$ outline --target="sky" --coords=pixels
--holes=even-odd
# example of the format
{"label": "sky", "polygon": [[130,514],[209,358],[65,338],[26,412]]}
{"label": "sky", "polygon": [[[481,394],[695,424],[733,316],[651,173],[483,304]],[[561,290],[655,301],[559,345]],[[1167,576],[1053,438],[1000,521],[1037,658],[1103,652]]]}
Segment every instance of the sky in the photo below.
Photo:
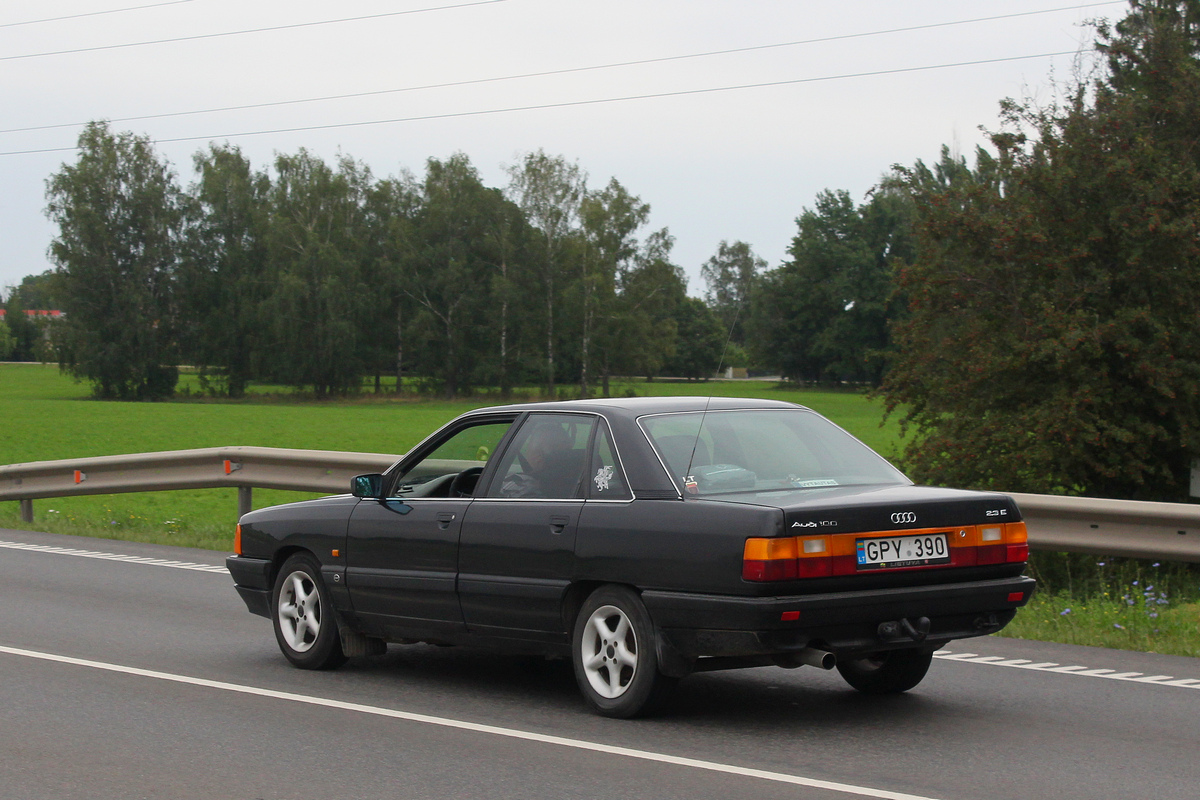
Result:
{"label": "sky", "polygon": [[547,0],[44,0],[0,5],[0,290],[53,266],[46,251],[57,230],[45,216],[45,179],[76,158],[74,146],[83,123],[104,118],[115,129],[149,137],[186,187],[193,180],[192,155],[212,142],[236,143],[257,169],[270,166],[275,155],[305,149],[329,161],[345,154],[367,164],[378,178],[409,170],[420,176],[427,160],[465,152],[490,187],[507,184],[505,168],[537,148],[578,163],[596,189],[614,177],[652,208],[646,232],[666,227],[676,239],[672,258],[689,275],[689,293],[703,296],[700,268],[723,241],[745,240],[773,269],[784,260],[800,215],[822,189],[846,189],[858,203],[892,165],[936,160],[943,145],[969,156],[998,124],[999,101],[1009,96],[1048,103],[1091,57],[1089,19],[1123,17],[1126,3],[1023,0]]}

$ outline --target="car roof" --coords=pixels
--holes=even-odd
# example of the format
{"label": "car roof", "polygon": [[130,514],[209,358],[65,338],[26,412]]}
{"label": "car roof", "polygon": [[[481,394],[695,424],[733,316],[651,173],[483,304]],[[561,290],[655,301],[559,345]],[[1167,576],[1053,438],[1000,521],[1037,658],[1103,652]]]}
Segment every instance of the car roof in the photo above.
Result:
{"label": "car roof", "polygon": [[551,411],[577,412],[588,411],[611,416],[634,418],[651,414],[747,409],[801,409],[806,408],[790,402],[752,398],[685,396],[663,397],[603,398],[580,400],[522,403],[476,409],[470,415],[502,412]]}

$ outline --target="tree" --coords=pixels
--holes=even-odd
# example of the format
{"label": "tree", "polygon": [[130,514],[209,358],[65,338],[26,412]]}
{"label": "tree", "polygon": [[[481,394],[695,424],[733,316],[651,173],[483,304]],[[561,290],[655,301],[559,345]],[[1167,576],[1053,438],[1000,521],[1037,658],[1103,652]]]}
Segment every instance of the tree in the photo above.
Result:
{"label": "tree", "polygon": [[175,328],[172,289],[181,219],[179,193],[171,167],[157,156],[148,139],[128,133],[112,134],[105,123],[93,122],[85,128],[78,139],[79,156],[76,164],[64,166],[47,180],[48,216],[60,229],[49,250],[61,277],[57,287],[66,316],[59,329],[62,366],[78,378],[92,381],[94,394],[102,398],[151,399],[172,395],[177,378]]}
{"label": "tree", "polygon": [[263,173],[254,171],[237,146],[211,144],[208,150],[197,153],[193,160],[198,179],[188,194],[188,223],[178,284],[179,303],[184,321],[183,346],[190,363],[200,366],[202,382],[214,378],[218,391],[239,398],[265,357],[260,305],[269,292],[266,279],[266,205],[270,179]]}
{"label": "tree", "polygon": [[0,319],[0,360],[7,360],[15,350],[17,341],[16,338],[11,335],[10,330],[5,320]]}
{"label": "tree", "polygon": [[633,234],[648,220],[650,208],[637,197],[630,194],[614,177],[603,190],[585,192],[580,211],[584,244],[579,285],[581,294],[580,394],[585,399],[590,391],[591,346],[596,330],[610,324],[614,317],[619,277],[626,271],[631,260],[637,253],[638,243]]}
{"label": "tree", "polygon": [[898,282],[908,298],[910,316],[896,327],[900,353],[883,386],[889,407],[920,434],[907,450],[907,461],[918,478],[953,485],[1169,500],[1186,499],[1189,464],[1200,452],[1200,330],[1194,319],[1200,304],[1200,154],[1193,145],[1200,122],[1200,2],[1134,1],[1128,16],[1114,28],[1099,27],[1099,49],[1109,57],[1107,73],[1091,84],[1080,82],[1065,103],[1045,109],[1008,101],[1002,105],[1004,127],[991,138],[999,156],[979,153],[972,180],[936,181],[921,165],[907,174],[918,212],[916,257],[899,272]]}
{"label": "tree", "polygon": [[715,374],[725,352],[727,333],[716,313],[706,302],[698,298],[684,297],[678,305],[675,314],[676,336],[675,353],[664,365],[663,369],[666,374],[686,378],[690,380],[707,379]]}
{"label": "tree", "polygon": [[363,353],[363,321],[369,290],[363,279],[366,235],[364,206],[371,175],[366,167],[345,156],[339,160],[336,170],[301,148],[295,156],[279,155],[275,160],[275,177],[268,193],[267,208],[269,215],[266,243],[268,278],[273,288],[261,306],[271,359],[264,367],[271,378],[296,387],[310,387],[319,396],[358,390],[365,369]]}
{"label": "tree", "polygon": [[556,391],[555,353],[556,349],[555,309],[558,304],[567,267],[564,257],[570,238],[576,235],[579,215],[579,205],[585,191],[586,176],[578,165],[569,163],[561,156],[549,156],[542,149],[525,155],[521,162],[508,168],[510,179],[508,195],[523,211],[529,223],[542,233],[542,251],[537,265],[545,311],[546,391],[552,397]]}
{"label": "tree", "polygon": [[729,340],[739,345],[745,343],[745,321],[749,314],[749,306],[755,285],[766,266],[766,261],[755,254],[748,243],[737,241],[730,243],[723,240],[719,243],[717,252],[702,265],[701,274],[707,286],[705,298],[725,329]]}
{"label": "tree", "polygon": [[406,359],[411,360],[412,353],[406,351],[405,329],[412,312],[412,300],[404,293],[407,284],[405,267],[415,248],[415,226],[421,203],[421,189],[413,175],[406,170],[400,176],[377,181],[368,192],[366,207],[368,236],[365,259],[368,285],[372,287],[375,301],[369,309],[366,320],[372,331],[365,338],[374,351],[368,358],[376,370],[376,387],[378,392],[381,374],[388,366],[394,371],[397,393],[403,393]]}
{"label": "tree", "polygon": [[818,194],[814,209],[805,209],[797,220],[798,232],[789,248],[790,260],[764,276],[754,296],[748,328],[751,332],[750,348],[756,363],[779,370],[782,375],[796,380],[869,382],[876,385],[882,378],[889,341],[888,321],[900,311],[892,298],[891,260],[909,253],[911,200],[896,187],[885,182],[863,206],[856,206],[846,191],[825,191]]}
{"label": "tree", "polygon": [[469,388],[473,375],[493,351],[488,323],[489,298],[489,266],[502,259],[495,247],[503,243],[489,237],[505,220],[508,203],[498,190],[486,188],[467,157],[460,153],[445,161],[430,158],[423,187],[422,206],[417,215],[415,245],[405,271],[404,293],[413,300],[420,313],[414,323],[426,333],[425,370],[439,380],[444,395],[452,397]]}
{"label": "tree", "polygon": [[597,349],[602,371],[603,393],[609,395],[609,376],[615,374],[655,376],[676,353],[677,329],[677,308],[686,300],[686,278],[681,268],[669,260],[674,239],[665,228],[649,234],[629,266],[618,275],[617,295],[614,301],[609,323],[597,340]]}
{"label": "tree", "polygon": [[56,309],[60,306],[56,296],[55,286],[57,279],[54,270],[47,270],[39,274],[25,276],[17,287],[12,287],[8,297],[8,302],[19,302],[23,308],[30,309],[45,310]]}

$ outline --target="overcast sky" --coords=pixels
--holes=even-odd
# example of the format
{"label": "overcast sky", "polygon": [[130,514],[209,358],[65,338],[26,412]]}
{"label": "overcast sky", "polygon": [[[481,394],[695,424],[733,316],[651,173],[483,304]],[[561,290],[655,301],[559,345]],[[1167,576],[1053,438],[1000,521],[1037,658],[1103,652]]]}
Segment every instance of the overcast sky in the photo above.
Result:
{"label": "overcast sky", "polygon": [[[186,185],[192,181],[191,155],[211,141],[237,143],[257,168],[303,147],[329,161],[340,152],[365,162],[379,178],[407,168],[420,175],[426,159],[466,152],[489,186],[505,185],[504,166],[537,148],[577,161],[597,188],[613,177],[651,206],[650,228],[668,227],[677,240],[673,258],[690,275],[689,292],[703,294],[699,268],[723,240],[745,240],[774,268],[785,256],[798,216],[823,188],[847,189],[858,202],[891,164],[936,159],[943,143],[969,154],[983,140],[979,126],[995,127],[1002,97],[1048,98],[1075,70],[1075,54],[1092,40],[1086,19],[1123,16],[1125,3],[1078,4],[1065,0],[595,0],[339,0],[41,0],[37,3],[5,3],[0,11],[0,72],[4,97],[0,139],[0,288],[51,267],[45,252],[55,232],[45,215],[44,180],[74,156],[79,124],[97,118],[153,139]],[[309,102],[278,103],[369,92],[370,96]],[[251,104],[257,108],[183,114]]]}

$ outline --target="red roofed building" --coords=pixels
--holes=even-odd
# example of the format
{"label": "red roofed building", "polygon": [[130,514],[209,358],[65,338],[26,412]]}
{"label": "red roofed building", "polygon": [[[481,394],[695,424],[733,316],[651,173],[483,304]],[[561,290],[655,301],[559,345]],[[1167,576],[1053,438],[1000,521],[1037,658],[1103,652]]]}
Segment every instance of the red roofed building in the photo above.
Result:
{"label": "red roofed building", "polygon": [[[28,309],[24,311],[26,316],[32,318],[44,318],[57,319],[64,316],[63,311],[55,309],[47,310]],[[0,321],[5,320],[7,313],[5,309],[0,309]]]}

